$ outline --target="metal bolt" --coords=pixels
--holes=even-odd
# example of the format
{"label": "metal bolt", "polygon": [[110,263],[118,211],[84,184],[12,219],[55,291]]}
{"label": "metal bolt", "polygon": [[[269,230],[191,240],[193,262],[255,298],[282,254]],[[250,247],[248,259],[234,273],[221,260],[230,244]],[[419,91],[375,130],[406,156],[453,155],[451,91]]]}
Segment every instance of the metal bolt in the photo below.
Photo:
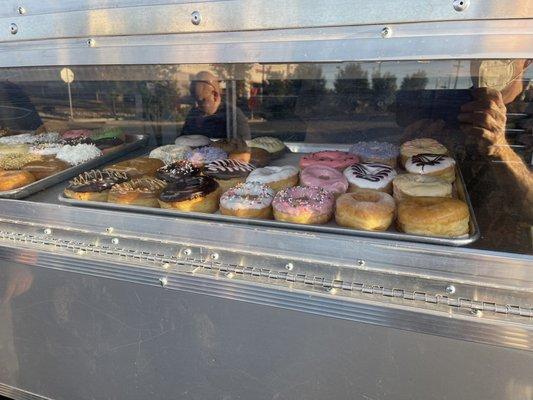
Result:
{"label": "metal bolt", "polygon": [[162,287],[164,287],[168,284],[168,280],[167,277],[161,277],[160,279],[159,277],[159,282]]}
{"label": "metal bolt", "polygon": [[365,261],[361,259],[358,259],[357,261],[357,265],[359,266],[363,266],[365,265]]}
{"label": "metal bolt", "polygon": [[114,229],[113,227],[109,227],[107,228],[106,229],[106,233],[111,233],[115,230]]}
{"label": "metal bolt", "polygon": [[294,264],[291,262],[290,262],[286,264],[285,267],[286,270],[291,271],[294,269]]}
{"label": "metal bolt", "polygon": [[115,245],[119,244],[119,239],[117,238],[112,238],[111,243]]}
{"label": "metal bolt", "polygon": [[473,309],[469,312],[474,316],[480,317],[482,314],[481,310],[477,309]]}
{"label": "metal bolt", "polygon": [[461,12],[467,9],[468,8],[470,4],[470,0],[456,0],[453,2],[453,6],[456,11]]}
{"label": "metal bolt", "polygon": [[161,266],[165,269],[167,269],[171,266],[170,265],[169,263],[165,263]]}
{"label": "metal bolt", "polygon": [[199,11],[193,11],[191,15],[191,21],[194,25],[198,25],[200,24],[202,19],[201,15]]}
{"label": "metal bolt", "polygon": [[219,258],[219,254],[215,252],[216,253],[212,253],[210,256],[211,260],[218,260]]}
{"label": "metal bolt", "polygon": [[192,250],[189,248],[187,248],[183,250],[182,253],[186,256],[188,256],[192,254]]}
{"label": "metal bolt", "polygon": [[94,39],[91,38],[86,41],[88,47],[95,47],[96,43]]}
{"label": "metal bolt", "polygon": [[86,254],[86,251],[82,249],[79,249],[77,252],[78,255],[82,255]]}
{"label": "metal bolt", "polygon": [[388,27],[384,27],[381,32],[381,36],[384,38],[390,38],[392,35],[392,28]]}
{"label": "metal bolt", "polygon": [[450,284],[446,286],[445,290],[447,294],[454,294],[456,292],[456,288],[455,286]]}
{"label": "metal bolt", "polygon": [[335,294],[337,292],[336,288],[330,287],[325,289],[327,290],[326,291],[330,294]]}
{"label": "metal bolt", "polygon": [[18,33],[18,27],[15,23],[11,23],[10,26],[10,30],[11,34],[15,35],[16,34]]}
{"label": "metal bolt", "polygon": [[49,228],[45,228],[44,230],[44,234],[49,235],[53,234],[52,233],[52,230]]}
{"label": "metal bolt", "polygon": [[233,272],[229,272],[225,274],[226,277],[230,279],[234,277],[234,273]]}
{"label": "metal bolt", "polygon": [[25,15],[26,13],[26,9],[24,7],[20,6],[19,5],[18,9],[17,9],[19,14],[21,15]]}

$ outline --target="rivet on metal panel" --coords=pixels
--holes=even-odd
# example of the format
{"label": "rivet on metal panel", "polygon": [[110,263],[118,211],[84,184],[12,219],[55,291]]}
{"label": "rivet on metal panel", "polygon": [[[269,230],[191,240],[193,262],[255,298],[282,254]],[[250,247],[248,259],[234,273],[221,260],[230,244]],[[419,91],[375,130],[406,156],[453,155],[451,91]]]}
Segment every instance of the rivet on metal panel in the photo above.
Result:
{"label": "rivet on metal panel", "polygon": [[365,265],[365,261],[361,259],[358,259],[357,261],[357,265],[359,266],[363,266]]}
{"label": "rivet on metal panel", "polygon": [[86,251],[82,249],[79,249],[77,252],[78,255],[82,255],[86,254]]}
{"label": "rivet on metal panel", "polygon": [[384,27],[381,32],[381,36],[384,38],[389,38],[391,37],[393,32],[392,33],[392,28],[388,27]]}
{"label": "rivet on metal panel", "polygon": [[215,252],[216,253],[212,253],[210,256],[210,259],[213,260],[218,260],[219,258],[219,254]]}
{"label": "rivet on metal panel", "polygon": [[192,254],[192,250],[190,248],[186,248],[182,250],[182,254],[186,256],[188,256]]}
{"label": "rivet on metal panel", "polygon": [[49,235],[53,234],[52,233],[52,230],[49,228],[45,228],[44,230],[44,234]]}
{"label": "rivet on metal panel", "polygon": [[27,14],[26,13],[26,9],[24,7],[20,6],[19,6],[17,10],[18,12],[18,14],[23,15]]}
{"label": "rivet on metal panel", "polygon": [[171,266],[170,265],[169,263],[165,263],[161,266],[165,269],[167,269]]}
{"label": "rivet on metal panel", "polygon": [[478,317],[482,316],[482,314],[481,310],[477,309],[473,309],[469,312],[474,316]]}
{"label": "rivet on metal panel", "polygon": [[336,294],[337,290],[336,288],[330,287],[325,289],[327,290],[326,291],[330,294]]}
{"label": "rivet on metal panel", "polygon": [[455,286],[450,284],[451,285],[447,285],[445,289],[446,293],[450,294],[454,294],[456,292],[456,288]]}
{"label": "rivet on metal panel", "polygon": [[109,227],[105,229],[106,233],[111,233],[115,230],[114,229],[113,227]]}
{"label": "rivet on metal panel", "polygon": [[229,272],[225,274],[226,277],[230,279],[234,277],[234,273],[233,272]]}
{"label": "rivet on metal panel", "polygon": [[119,244],[120,240],[117,238],[112,238],[111,243],[115,245]]}
{"label": "rivet on metal panel", "polygon": [[461,12],[465,10],[469,7],[470,3],[470,0],[454,0],[453,5],[453,6],[456,11]]}
{"label": "rivet on metal panel", "polygon": [[294,269],[294,264],[291,262],[290,262],[286,264],[285,267],[286,270],[291,271]]}
{"label": "rivet on metal panel", "polygon": [[95,47],[96,43],[94,39],[90,38],[89,38],[86,43],[87,43],[87,46],[93,48],[91,47]]}
{"label": "rivet on metal panel", "polygon": [[12,35],[13,33],[13,35],[18,33],[18,27],[15,23],[11,23],[10,26],[10,31]]}
{"label": "rivet on metal panel", "polygon": [[194,25],[198,25],[200,24],[202,19],[201,15],[199,11],[193,11],[191,15],[191,21]]}
{"label": "rivet on metal panel", "polygon": [[164,287],[168,284],[168,280],[167,277],[161,277],[160,279],[159,277],[159,282],[162,287]]}

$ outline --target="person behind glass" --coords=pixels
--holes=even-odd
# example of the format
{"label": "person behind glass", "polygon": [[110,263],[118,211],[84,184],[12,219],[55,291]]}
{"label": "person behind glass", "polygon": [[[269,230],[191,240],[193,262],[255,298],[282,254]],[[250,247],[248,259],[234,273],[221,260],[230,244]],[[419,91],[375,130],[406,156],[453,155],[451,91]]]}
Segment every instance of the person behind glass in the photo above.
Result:
{"label": "person behind glass", "polygon": [[195,100],[195,106],[191,109],[186,117],[181,133],[181,135],[204,135],[210,138],[220,139],[232,137],[242,140],[250,140],[250,130],[247,118],[239,108],[227,107],[222,97],[222,92],[219,81],[216,76],[207,71],[202,71],[197,74],[192,81],[190,87],[190,91]]}

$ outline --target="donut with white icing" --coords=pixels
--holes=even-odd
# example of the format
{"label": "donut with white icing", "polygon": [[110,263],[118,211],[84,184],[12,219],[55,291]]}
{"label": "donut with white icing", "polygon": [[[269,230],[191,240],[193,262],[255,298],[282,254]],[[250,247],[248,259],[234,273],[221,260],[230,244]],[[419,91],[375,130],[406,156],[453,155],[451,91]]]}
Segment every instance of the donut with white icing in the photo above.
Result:
{"label": "donut with white icing", "polygon": [[220,197],[220,210],[223,215],[230,215],[245,218],[251,218],[272,219],[272,210],[271,205],[275,195],[274,190],[269,187],[258,182],[245,182],[229,189]]}
{"label": "donut with white icing", "polygon": [[77,165],[88,161],[95,158],[102,156],[103,152],[95,146],[91,144],[79,144],[74,146],[68,145],[63,146],[56,154],[56,158],[57,158],[71,165]]}
{"label": "donut with white icing", "polygon": [[258,137],[251,140],[247,140],[246,144],[250,147],[260,148],[267,151],[269,153],[274,157],[282,155],[286,151],[286,147],[284,143],[280,140],[276,138],[270,137]]}
{"label": "donut with white icing", "polygon": [[402,165],[404,166],[410,156],[411,157],[420,154],[434,154],[447,155],[448,151],[446,147],[434,139],[430,138],[420,138],[412,140],[403,143],[400,147],[400,152]]}
{"label": "donut with white icing", "polygon": [[358,189],[370,189],[388,193],[391,192],[393,179],[397,176],[395,169],[386,164],[372,163],[356,163],[345,169],[343,173],[349,183],[349,192],[352,192]]}
{"label": "donut with white icing", "polygon": [[187,152],[192,150],[192,148],[188,146],[170,145],[165,145],[156,148],[149,153],[149,158],[154,158],[159,159],[167,165],[175,162],[181,160],[185,159]]}
{"label": "donut with white icing", "polygon": [[423,175],[436,176],[441,178],[450,183],[454,182],[455,178],[455,160],[451,157],[439,154],[419,154],[408,158],[405,164],[406,170],[411,173]]}
{"label": "donut with white icing", "polygon": [[216,160],[204,166],[203,174],[211,177],[217,181],[223,191],[224,191],[240,183],[244,182],[246,178],[255,168],[253,165],[242,161],[230,159],[223,159],[221,160]]}
{"label": "donut with white icing", "polygon": [[203,146],[207,146],[211,144],[211,140],[207,136],[201,135],[185,135],[176,137],[175,144],[181,146],[187,146],[193,148],[201,147]]}
{"label": "donut with white icing", "polygon": [[289,187],[295,186],[298,182],[298,178],[299,171],[297,167],[286,165],[288,166],[270,166],[256,169],[249,174],[246,180],[248,182],[258,182],[266,185],[270,187],[276,192]]}

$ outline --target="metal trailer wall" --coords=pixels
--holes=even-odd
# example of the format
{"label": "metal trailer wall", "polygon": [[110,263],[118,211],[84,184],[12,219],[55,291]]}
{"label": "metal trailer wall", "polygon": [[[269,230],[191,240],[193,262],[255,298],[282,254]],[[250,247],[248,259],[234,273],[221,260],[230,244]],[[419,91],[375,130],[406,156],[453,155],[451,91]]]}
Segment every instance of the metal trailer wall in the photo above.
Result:
{"label": "metal trailer wall", "polygon": [[[531,399],[533,395],[533,262],[530,256],[393,241],[296,232],[195,220],[77,209],[56,204],[60,185],[23,201],[0,200],[0,275],[23,274],[31,283],[30,291],[0,306],[0,393],[18,399],[48,398],[57,399],[319,399]],[[243,62],[299,62],[473,58],[531,58],[533,4],[526,0],[503,2],[498,0],[444,1],[257,1],[151,2],[139,0],[105,0],[58,2],[9,0],[0,11],[0,68],[21,66]]]}

